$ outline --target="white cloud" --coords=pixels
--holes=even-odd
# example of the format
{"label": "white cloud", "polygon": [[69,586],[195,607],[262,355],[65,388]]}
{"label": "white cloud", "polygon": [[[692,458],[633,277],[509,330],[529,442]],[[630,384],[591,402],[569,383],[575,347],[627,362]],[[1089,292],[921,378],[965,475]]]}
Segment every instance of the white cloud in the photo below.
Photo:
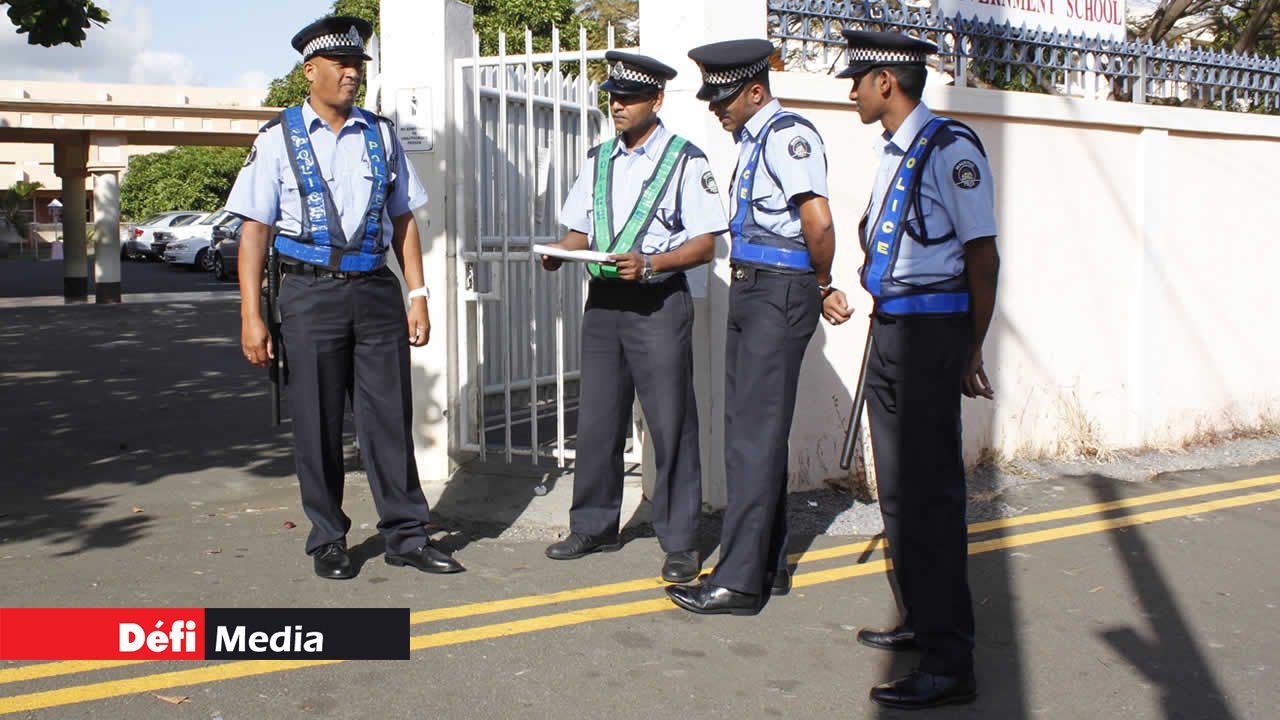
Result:
{"label": "white cloud", "polygon": [[88,29],[81,47],[61,46],[46,48],[27,44],[25,35],[17,34],[7,17],[0,17],[0,55],[6,59],[0,66],[0,78],[35,80],[154,84],[201,84],[202,78],[194,63],[180,54],[147,50],[153,38],[151,15],[147,6],[138,0],[118,0],[110,6],[111,21],[103,27],[94,26]]}
{"label": "white cloud", "polygon": [[240,73],[233,79],[232,87],[243,88],[255,88],[263,90],[265,92],[273,78],[266,73],[258,70],[253,70]]}

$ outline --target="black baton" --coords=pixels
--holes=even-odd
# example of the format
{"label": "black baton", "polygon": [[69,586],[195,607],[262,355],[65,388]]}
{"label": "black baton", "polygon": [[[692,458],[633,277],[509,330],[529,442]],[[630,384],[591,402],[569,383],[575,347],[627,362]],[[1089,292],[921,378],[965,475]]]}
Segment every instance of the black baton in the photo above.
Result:
{"label": "black baton", "polygon": [[873,336],[869,325],[860,371],[854,396],[852,414],[849,420],[843,449],[840,461],[840,468],[847,471],[851,466],[863,409],[865,390],[866,375],[873,347]]}
{"label": "black baton", "polygon": [[279,257],[276,249],[272,247],[268,251],[266,319],[271,339],[273,353],[268,370],[270,385],[271,407],[271,420],[273,426],[279,426],[281,422],[281,408],[280,389],[283,348],[280,326],[280,316],[278,304],[279,284]]}

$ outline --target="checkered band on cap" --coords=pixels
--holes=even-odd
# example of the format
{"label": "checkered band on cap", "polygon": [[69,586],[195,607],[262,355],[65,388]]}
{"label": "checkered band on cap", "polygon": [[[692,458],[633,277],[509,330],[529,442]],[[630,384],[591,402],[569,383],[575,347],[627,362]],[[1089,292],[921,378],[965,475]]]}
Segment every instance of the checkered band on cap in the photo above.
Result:
{"label": "checkered band on cap", "polygon": [[703,76],[704,83],[712,85],[727,85],[737,83],[749,79],[769,67],[769,58],[766,57],[750,65],[724,70],[704,71]]}
{"label": "checkered band on cap", "polygon": [[310,41],[304,49],[302,55],[308,57],[321,52],[337,50],[353,50],[364,51],[363,39],[355,26],[351,26],[346,34],[328,34],[319,36]]}
{"label": "checkered band on cap", "polygon": [[862,63],[904,64],[918,63],[922,64],[926,62],[927,54],[921,51],[888,50],[884,49],[860,47],[848,47],[847,52],[849,64]]}
{"label": "checkered band on cap", "polygon": [[635,82],[653,85],[661,88],[665,86],[665,82],[662,78],[619,61],[611,64],[610,68],[609,77],[615,79]]}

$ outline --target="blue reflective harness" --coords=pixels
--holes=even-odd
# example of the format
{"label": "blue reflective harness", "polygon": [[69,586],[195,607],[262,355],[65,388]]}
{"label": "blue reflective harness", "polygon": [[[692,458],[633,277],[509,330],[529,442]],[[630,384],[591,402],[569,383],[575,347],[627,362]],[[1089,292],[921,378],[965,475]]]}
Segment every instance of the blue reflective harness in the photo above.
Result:
{"label": "blue reflective harness", "polygon": [[785,117],[800,118],[796,114],[780,110],[768,120],[739,175],[735,214],[730,223],[732,242],[730,261],[754,265],[806,272],[812,271],[812,264],[808,251],[804,250],[777,247],[750,242],[744,235],[743,230],[751,215],[753,207],[753,190],[758,167],[762,158],[766,141],[778,120]]}
{"label": "blue reflective harness", "polygon": [[918,292],[885,297],[885,279],[897,257],[899,244],[906,227],[903,218],[910,200],[918,191],[926,157],[937,131],[952,121],[941,117],[934,117],[918,134],[910,149],[901,161],[884,199],[874,226],[874,233],[865,249],[869,258],[862,270],[863,285],[875,299],[877,310],[893,315],[962,313],[969,310],[969,292]]}
{"label": "blue reflective harness", "polygon": [[381,243],[383,209],[386,201],[388,172],[378,118],[360,108],[353,108],[353,112],[361,113],[365,121],[363,135],[372,177],[369,203],[365,215],[363,236],[355,241],[348,241],[331,193],[320,171],[301,107],[290,107],[282,112],[282,126],[287,151],[302,199],[301,230],[298,238],[276,235],[275,248],[286,257],[331,270],[347,272],[366,272],[381,268],[385,263],[385,249]]}

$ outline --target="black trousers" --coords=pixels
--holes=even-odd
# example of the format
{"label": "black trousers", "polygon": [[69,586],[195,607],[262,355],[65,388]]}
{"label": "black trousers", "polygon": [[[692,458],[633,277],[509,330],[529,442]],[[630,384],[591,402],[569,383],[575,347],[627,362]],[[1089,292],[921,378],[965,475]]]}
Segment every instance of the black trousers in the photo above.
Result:
{"label": "black trousers", "polygon": [[701,476],[698,421],[692,371],[693,306],[684,274],[678,274],[660,283],[644,284],[622,281],[595,281],[591,282],[582,325],[581,394],[578,422],[578,444],[570,530],[593,535],[618,536],[623,492],[623,455],[632,417],[633,398],[639,397],[655,452],[656,480],[652,501],[654,531],[666,553],[694,550],[701,503]]}
{"label": "black trousers", "polygon": [[814,274],[781,274],[736,267],[730,293],[726,343],[725,458],[727,497],[719,560],[712,577],[713,584],[754,595],[762,592],[766,575],[786,566],[787,526],[788,440],[793,417],[798,380],[805,351],[820,316],[821,302]]}
{"label": "black trousers", "polygon": [[304,511],[313,525],[305,545],[309,555],[326,543],[343,542],[352,522],[342,510],[344,479],[342,436],[345,404],[350,393],[357,433],[387,551],[400,554],[424,544],[429,513],[416,469],[411,432],[412,406],[406,317],[399,282],[389,269],[376,274],[350,279],[317,278],[306,275],[285,275],[281,284],[280,305],[289,376],[288,389],[294,439],[295,459]]}
{"label": "black trousers", "polygon": [[865,384],[880,502],[893,572],[890,577],[902,612],[902,625],[915,631],[917,644],[923,649],[922,671],[954,675],[968,672],[973,666],[974,622],[967,570],[966,492],[961,440],[960,397],[973,332],[970,315],[889,317],[874,315],[871,322],[874,344]]}

